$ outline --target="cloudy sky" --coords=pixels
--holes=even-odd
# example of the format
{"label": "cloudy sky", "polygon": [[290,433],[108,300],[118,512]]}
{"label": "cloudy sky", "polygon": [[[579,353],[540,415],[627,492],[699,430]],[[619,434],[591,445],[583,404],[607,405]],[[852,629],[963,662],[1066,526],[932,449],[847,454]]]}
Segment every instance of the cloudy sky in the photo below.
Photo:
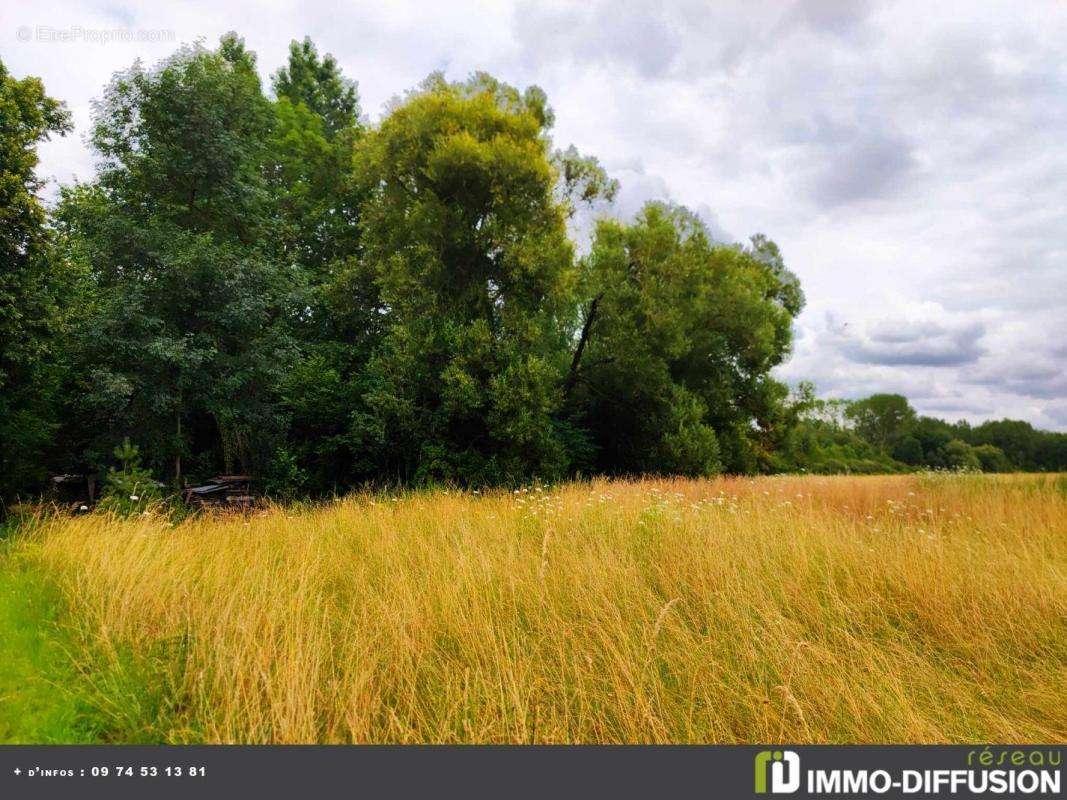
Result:
{"label": "cloudy sky", "polygon": [[788,380],[812,379],[823,396],[856,397],[882,390],[905,393],[920,411],[953,419],[1024,418],[1042,427],[1067,430],[1067,2],[1020,0],[999,3],[725,0],[537,2],[356,2],[217,0],[179,3],[38,0],[5,4],[0,13],[0,52],[11,73],[41,75],[49,91],[72,107],[76,134],[43,146],[41,173],[59,182],[91,177],[93,159],[84,142],[91,104],[112,73],[139,57],[152,64],[183,42],[214,42],[225,30],[237,30],[256,53],[265,79],[283,62],[290,39],[308,35],[358,82],[365,115],[376,120],[384,104],[436,69],[458,79],[479,68],[517,85],[538,84],[546,90],[557,115],[556,142],[597,155],[623,187],[612,213],[625,217],[650,198],[666,198],[696,209],[718,235],[736,241],[761,231],[775,239],[805,288],[809,304],[798,322],[795,354],[779,373]]}

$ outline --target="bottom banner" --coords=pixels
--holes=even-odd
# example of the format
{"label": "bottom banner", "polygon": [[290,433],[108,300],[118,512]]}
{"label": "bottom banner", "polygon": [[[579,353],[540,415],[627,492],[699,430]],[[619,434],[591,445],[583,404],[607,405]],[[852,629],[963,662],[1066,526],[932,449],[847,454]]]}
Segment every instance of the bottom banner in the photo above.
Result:
{"label": "bottom banner", "polygon": [[1061,797],[1064,746],[771,746],[394,746],[0,746],[0,798],[176,798],[332,796],[358,797],[567,798],[631,798],[883,797],[888,798]]}

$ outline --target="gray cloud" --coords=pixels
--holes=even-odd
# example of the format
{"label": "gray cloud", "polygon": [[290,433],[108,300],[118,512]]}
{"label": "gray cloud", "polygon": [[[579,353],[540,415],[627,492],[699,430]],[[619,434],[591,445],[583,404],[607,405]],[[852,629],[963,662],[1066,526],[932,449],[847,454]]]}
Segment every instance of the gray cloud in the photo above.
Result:
{"label": "gray cloud", "polygon": [[536,62],[550,58],[590,62],[603,62],[629,69],[646,78],[659,78],[669,71],[680,48],[679,34],[664,14],[650,13],[646,4],[624,0],[610,4],[577,4],[565,7],[523,2],[516,10],[516,30],[526,50],[526,58]]}
{"label": "gray cloud", "polygon": [[986,332],[982,323],[974,322],[951,328],[936,320],[883,320],[871,324],[864,330],[838,336],[840,351],[850,360],[858,363],[894,366],[957,366],[976,362],[985,352],[979,342]]}
{"label": "gray cloud", "polygon": [[846,136],[836,134],[820,144],[826,165],[819,170],[811,184],[812,197],[822,206],[832,207],[851,202],[884,196],[902,186],[907,176],[917,166],[910,143],[904,136],[883,130],[855,128]]}
{"label": "gray cloud", "polygon": [[1002,372],[988,372],[972,377],[965,377],[963,381],[997,390],[1034,398],[1052,400],[1067,397],[1067,364],[1061,364],[1057,367],[1044,367],[1021,373],[1013,373],[1009,368]]}
{"label": "gray cloud", "polygon": [[954,419],[966,416],[991,415],[996,409],[992,405],[983,403],[969,402],[965,400],[952,400],[948,399],[942,400],[933,399],[921,403],[922,409],[926,414],[940,416],[944,418]]}
{"label": "gray cloud", "polygon": [[1054,403],[1047,406],[1047,414],[1060,428],[1067,428],[1067,403]]}
{"label": "gray cloud", "polygon": [[817,31],[843,36],[853,34],[866,23],[874,5],[870,0],[852,0],[848,3],[837,0],[801,0],[792,7],[779,30],[785,30],[792,25],[806,25]]}

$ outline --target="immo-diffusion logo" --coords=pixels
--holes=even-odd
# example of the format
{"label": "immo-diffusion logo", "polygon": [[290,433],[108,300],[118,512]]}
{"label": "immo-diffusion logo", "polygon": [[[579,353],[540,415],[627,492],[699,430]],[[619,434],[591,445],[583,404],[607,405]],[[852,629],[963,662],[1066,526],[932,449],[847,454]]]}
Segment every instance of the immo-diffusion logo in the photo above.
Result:
{"label": "immo-diffusion logo", "polygon": [[768,772],[770,776],[770,791],[775,794],[796,792],[800,786],[800,759],[797,753],[789,750],[779,751],[764,750],[755,755],[755,794],[765,794],[768,790]]}
{"label": "immo-diffusion logo", "polygon": [[[972,751],[967,755],[965,768],[958,763],[938,768],[904,768],[898,764],[888,763],[882,768],[821,768],[809,762],[802,775],[799,753],[789,750],[762,750],[755,755],[754,790],[756,794],[791,794],[803,788],[808,796],[861,796],[870,794],[896,796],[919,795],[923,796],[968,794],[973,795],[1060,795],[1061,781],[1062,748],[1051,748],[1047,751],[1031,748],[1017,748],[995,752],[988,747],[981,751]],[[887,754],[884,759],[908,762],[908,750],[902,750],[896,759]],[[945,756],[950,759],[959,754],[947,749]]]}

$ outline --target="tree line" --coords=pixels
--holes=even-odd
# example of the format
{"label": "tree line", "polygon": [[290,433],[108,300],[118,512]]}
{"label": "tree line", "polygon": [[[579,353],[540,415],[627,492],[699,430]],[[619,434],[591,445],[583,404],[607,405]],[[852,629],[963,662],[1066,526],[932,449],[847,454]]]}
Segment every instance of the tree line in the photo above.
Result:
{"label": "tree line", "polygon": [[362,113],[355,84],[309,40],[295,43],[265,92],[252,53],[231,33],[214,48],[187,46],[152,68],[138,62],[114,76],[94,105],[90,141],[97,160],[93,179],[61,187],[55,207],[43,208],[35,175],[39,142],[70,131],[69,114],[34,78],[15,79],[0,63],[0,222],[4,264],[0,291],[0,498],[38,491],[49,473],[102,474],[138,449],[150,474],[174,486],[222,471],[250,473],[278,495],[320,495],[368,483],[509,484],[587,474],[708,474],[850,469],[867,459],[887,467],[992,459],[985,447],[1000,449],[998,468],[1063,469],[1063,436],[1029,431],[1044,444],[1009,445],[1012,435],[956,427],[917,421],[885,438],[856,411],[848,425],[822,418],[810,388],[792,392],[770,374],[788,355],[804,295],[773,241],[757,234],[744,244],[716,242],[698,216],[681,206],[649,202],[632,222],[598,221],[587,249],[575,243],[575,215],[612,199],[618,187],[595,158],[553,143],[553,111],[539,87],[520,90],[481,73],[456,83],[434,73],[369,125]]}
{"label": "tree line", "polygon": [[1042,431],[1023,421],[1006,419],[985,422],[974,426],[965,421],[950,423],[937,418],[917,414],[905,397],[898,394],[876,394],[860,400],[821,400],[814,397],[813,387],[809,384],[800,386],[803,407],[790,448],[792,467],[820,473],[875,473],[928,469],[967,470],[989,472],[1031,471],[1062,471],[1067,468],[1067,434]]}

